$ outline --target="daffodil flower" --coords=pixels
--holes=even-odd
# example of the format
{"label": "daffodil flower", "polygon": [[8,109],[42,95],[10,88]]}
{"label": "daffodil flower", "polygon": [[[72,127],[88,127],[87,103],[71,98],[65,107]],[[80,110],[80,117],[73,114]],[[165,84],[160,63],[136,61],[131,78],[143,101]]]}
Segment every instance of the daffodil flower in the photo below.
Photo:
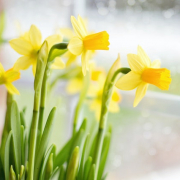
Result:
{"label": "daffodil flower", "polygon": [[69,51],[75,55],[77,55],[77,56],[82,54],[81,58],[82,66],[82,71],[85,76],[86,74],[86,70],[89,70],[89,66],[88,62],[89,52],[91,50],[109,50],[109,34],[105,31],[88,35],[85,25],[82,18],[79,16],[78,15],[78,20],[73,16],[71,16],[71,22],[74,30],[76,34],[76,36],[71,39],[68,46]]}
{"label": "daffodil flower", "polygon": [[7,71],[5,71],[1,63],[0,64],[0,85],[4,84],[6,87],[9,93],[14,94],[19,94],[19,92],[12,83],[13,82],[19,79],[20,77],[20,72],[13,70],[12,68]]}
{"label": "daffodil flower", "polygon": [[[63,39],[63,41],[68,41],[74,37],[75,35],[74,31],[70,28],[61,28],[60,31],[60,35],[62,35]],[[75,55],[69,51],[68,51],[62,56],[67,59],[66,66],[67,67],[73,64],[77,61],[78,57],[78,55]],[[90,50],[88,54],[87,60],[88,60],[92,59],[95,53],[95,50]]]}
{"label": "daffodil flower", "polygon": [[[78,93],[82,90],[83,86],[83,77],[82,73],[78,73],[75,77],[70,79],[67,84],[66,91],[70,94],[74,94]],[[95,82],[96,80],[97,82],[103,71],[101,70],[103,69],[95,69],[95,65],[96,64],[92,63],[90,65],[91,78],[90,79]],[[80,67],[78,66],[77,66],[78,68]]]}
{"label": "daffodil flower", "polygon": [[158,87],[162,90],[168,90],[169,88],[170,82],[171,84],[170,72],[168,69],[164,68],[160,68],[160,61],[156,59],[153,63],[144,51],[139,45],[138,47],[138,51],[137,55],[135,54],[128,54],[127,56],[129,65],[131,69],[131,71],[127,74],[118,80],[116,84],[117,88],[121,89],[122,90],[131,90],[137,88],[134,103],[134,107],[138,105],[138,104],[145,95],[149,84],[152,84]]}
{"label": "daffodil flower", "polygon": [[[30,28],[30,30],[19,37],[20,38],[13,39],[9,42],[11,47],[18,53],[22,55],[16,62],[14,65],[14,70],[25,70],[29,68],[32,64],[33,70],[33,71],[34,76],[36,71],[37,59],[38,53],[42,44],[42,36],[40,30],[34,25],[33,24]],[[62,42],[62,37],[59,35],[53,35],[46,38],[47,43],[48,41],[48,45],[49,51],[53,45],[57,43]],[[57,68],[61,69],[65,67],[65,65],[60,58],[57,58],[55,61],[55,65],[51,67],[58,69]]]}

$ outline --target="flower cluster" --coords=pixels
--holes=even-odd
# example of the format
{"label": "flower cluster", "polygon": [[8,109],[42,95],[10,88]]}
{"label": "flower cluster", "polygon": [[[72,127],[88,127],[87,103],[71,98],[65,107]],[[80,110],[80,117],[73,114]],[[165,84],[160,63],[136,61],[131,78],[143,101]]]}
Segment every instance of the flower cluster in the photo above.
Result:
{"label": "flower cluster", "polygon": [[[54,62],[51,66],[52,69],[61,69],[65,68],[65,64],[62,60],[62,58],[68,59],[66,63],[67,68],[76,61],[78,56],[81,55],[82,71],[84,76],[86,75],[87,71],[91,70],[91,80],[97,83],[93,82],[92,85],[95,84],[94,88],[90,87],[90,94],[96,94],[97,99],[90,105],[91,109],[100,109],[95,106],[100,103],[102,93],[106,75],[98,70],[90,68],[90,64],[89,60],[91,60],[96,50],[109,50],[109,34],[105,31],[100,32],[96,33],[88,33],[84,21],[79,15],[77,19],[72,16],[71,21],[74,31],[74,33],[71,29],[65,28],[60,30],[60,33],[55,34],[50,36],[45,39],[48,43],[48,52],[54,44],[60,43],[69,40],[68,47],[67,46],[68,51],[61,57],[63,58],[57,57],[55,58]],[[158,87],[163,90],[168,90],[171,80],[170,75],[170,71],[165,68],[160,68],[160,62],[157,60],[152,63],[147,55],[142,48],[138,45],[138,54],[127,54],[128,61],[131,71],[116,82],[116,87],[122,90],[131,90],[137,88],[135,101],[134,102],[134,106],[137,106],[138,104],[144,96],[148,88],[148,84],[152,84]],[[17,60],[12,69],[5,73],[1,64],[1,79],[0,83],[5,84],[9,92],[14,94],[18,92],[10,83],[15,80],[19,79],[19,71],[27,69],[32,65],[33,73],[35,77],[37,63],[37,59],[39,51],[42,45],[42,36],[40,30],[34,25],[32,25],[29,31],[25,33],[18,38],[14,39],[9,42],[11,47],[18,53],[22,56]],[[81,90],[83,83],[83,77],[80,72],[78,75],[70,79],[67,86],[67,91],[70,93],[75,93]],[[112,96],[115,100],[115,102],[119,102],[121,98],[117,95],[117,94]],[[113,105],[112,111],[119,109]],[[98,77],[101,73],[101,78]]]}
{"label": "flower cluster", "polygon": [[[131,90],[137,88],[134,103],[136,107],[146,93],[149,84],[155,85],[162,90],[168,90],[171,82],[170,71],[165,68],[160,68],[160,62],[156,60],[152,62],[143,49],[138,45],[138,54],[128,54],[127,57],[130,68],[122,67],[120,61],[120,54],[107,73],[103,68],[97,67],[91,62],[96,50],[109,50],[109,34],[105,31],[94,33],[88,33],[83,19],[79,15],[77,19],[72,16],[71,20],[74,31],[67,29],[61,29],[61,32],[47,37],[43,43],[40,30],[34,25],[31,26],[29,31],[17,38],[10,41],[10,45],[15,51],[21,55],[12,68],[6,72],[0,62],[0,85],[5,85],[9,93],[7,95],[7,111],[0,149],[0,179],[25,179],[32,180],[53,179],[59,173],[59,179],[64,180],[78,180],[87,179],[94,180],[105,179],[104,171],[111,139],[111,127],[107,128],[107,122],[108,112],[118,112],[121,99],[118,89],[125,90]],[[45,117],[47,96],[59,79],[68,80],[66,88],[68,93],[73,94],[78,92],[80,93],[74,115],[72,136],[63,148],[56,154],[56,147],[53,143],[49,148],[49,142],[55,120],[56,107],[53,107],[46,121]],[[28,69],[31,65],[34,77],[34,103],[32,115],[31,127],[26,126],[25,115],[24,111],[19,112],[17,103],[13,99],[11,94],[19,94],[19,92],[12,83],[20,78],[20,70]],[[84,121],[80,116],[85,102],[89,104],[90,109],[95,112],[95,116],[98,121],[87,121],[88,117],[84,115]],[[50,76],[52,69],[62,69],[61,74],[56,77],[52,84]],[[77,66],[77,59],[81,54],[81,66]],[[61,60],[66,58],[66,64]]]}

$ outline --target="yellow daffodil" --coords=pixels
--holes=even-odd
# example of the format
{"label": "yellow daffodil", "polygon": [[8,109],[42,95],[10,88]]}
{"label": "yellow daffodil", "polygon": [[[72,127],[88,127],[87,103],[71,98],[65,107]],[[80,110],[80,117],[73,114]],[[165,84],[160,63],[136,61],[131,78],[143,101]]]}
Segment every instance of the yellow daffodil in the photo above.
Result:
{"label": "yellow daffodil", "polygon": [[[18,53],[22,55],[15,63],[13,68],[16,70],[25,70],[29,68],[32,64],[33,70],[33,71],[34,76],[36,71],[37,59],[38,53],[42,44],[42,36],[40,30],[34,25],[33,24],[30,28],[30,30],[19,37],[20,38],[12,39],[10,42],[10,46]],[[53,35],[46,38],[47,43],[48,41],[48,45],[49,51],[54,44],[62,42],[62,37],[59,35]],[[58,69],[57,68],[61,69],[64,68],[65,65],[60,58],[58,58],[55,60],[55,64],[51,67]]]}
{"label": "yellow daffodil", "polygon": [[[81,72],[80,72],[77,74],[78,75],[68,81],[67,85],[66,90],[69,94],[74,94],[78,93],[82,90],[83,86],[83,76]],[[105,72],[101,70],[103,69],[95,69],[95,65],[96,64],[92,63],[90,65],[91,78],[90,76],[91,81],[98,81],[99,77],[102,75],[102,71],[103,73]],[[77,66],[77,69],[79,69],[79,66]]]}
{"label": "yellow daffodil", "polygon": [[[99,119],[101,110],[102,99],[103,91],[106,75],[104,70],[99,69],[95,69],[95,70],[91,72],[91,80],[93,81],[89,89],[88,95],[91,97],[93,97],[92,101],[90,103],[90,109],[94,111],[96,119]],[[119,111],[119,107],[118,103],[121,101],[121,97],[117,90],[117,88],[115,88],[114,87],[113,92],[109,107],[109,111],[113,113],[117,113]]]}
{"label": "yellow daffodil", "polygon": [[73,16],[71,16],[71,22],[74,30],[76,34],[76,36],[71,39],[68,46],[69,51],[73,54],[78,56],[82,54],[81,58],[82,66],[82,70],[84,75],[86,75],[86,70],[90,69],[89,68],[88,59],[90,50],[109,50],[109,34],[105,31],[88,35],[87,31],[82,18],[79,16],[78,15],[78,20]]}
{"label": "yellow daffodil", "polygon": [[[69,28],[61,28],[60,30],[60,34],[63,38],[63,41],[69,41],[71,39],[75,36],[75,34],[73,30]],[[69,51],[67,51],[63,56],[66,60],[67,58],[66,67],[67,67],[71,65],[77,61],[78,57],[78,55],[75,55]],[[88,54],[87,60],[88,58],[88,60],[92,59],[94,54],[95,54],[95,50],[90,50]]]}
{"label": "yellow daffodil", "polygon": [[19,94],[19,92],[12,83],[13,82],[19,79],[20,78],[20,74],[19,72],[12,69],[12,68],[7,71],[5,71],[1,63],[0,64],[0,85],[4,84],[6,87],[9,93],[14,94]]}
{"label": "yellow daffodil", "polygon": [[160,68],[160,61],[156,59],[153,63],[144,51],[139,45],[138,47],[138,51],[137,55],[135,54],[128,54],[127,56],[129,65],[131,69],[131,71],[127,74],[121,78],[120,78],[116,84],[117,87],[122,90],[131,90],[137,88],[136,92],[136,96],[134,102],[134,107],[137,106],[146,93],[149,84],[152,84],[158,87],[162,90],[168,90],[169,88],[170,82],[171,84],[170,72],[168,69],[164,68]]}

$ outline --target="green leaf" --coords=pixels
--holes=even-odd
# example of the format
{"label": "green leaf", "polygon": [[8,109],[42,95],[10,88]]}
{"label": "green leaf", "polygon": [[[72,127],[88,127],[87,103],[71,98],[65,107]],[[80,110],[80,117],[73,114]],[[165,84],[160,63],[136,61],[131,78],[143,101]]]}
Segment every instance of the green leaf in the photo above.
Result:
{"label": "green leaf", "polygon": [[97,133],[94,137],[91,147],[89,156],[90,155],[92,157],[96,156],[93,154],[97,153],[95,151],[97,140]]}
{"label": "green leaf", "polygon": [[25,129],[26,127],[25,114],[26,108],[24,108],[20,113],[21,126],[22,125],[23,125]]}
{"label": "green leaf", "polygon": [[25,126],[21,125],[21,164],[25,165],[25,138],[24,131],[24,127]]}
{"label": "green leaf", "polygon": [[77,145],[73,151],[67,168],[66,180],[75,180],[79,164],[79,157],[80,159],[79,152],[79,148]]}
{"label": "green leaf", "polygon": [[0,157],[0,179],[5,179],[4,175],[4,171],[1,159]]}
{"label": "green leaf", "polygon": [[84,130],[86,127],[87,120],[84,120],[78,132],[72,137],[71,138],[59,152],[56,157],[54,164],[54,167],[60,166],[59,167],[63,165],[64,162],[68,161],[68,159],[69,159],[72,152],[72,148],[73,149],[80,144],[81,140],[81,139],[85,138],[84,134]]}
{"label": "green leaf", "polygon": [[93,157],[94,153],[95,145],[96,141],[95,143],[95,138],[97,135],[99,123],[96,119],[94,119],[89,122],[88,120],[88,126],[87,124],[88,130],[87,132],[90,133],[89,141],[88,146],[86,150],[87,151],[86,155],[87,153],[86,160],[89,156]]}
{"label": "green leaf", "polygon": [[80,127],[80,130],[83,130],[81,129],[86,130],[87,124],[87,119],[85,118],[82,123]]}
{"label": "green leaf", "polygon": [[2,37],[3,31],[4,33],[5,25],[5,14],[3,10],[0,15],[0,40],[1,42],[3,38]]}
{"label": "green leaf", "polygon": [[5,146],[6,142],[9,132],[11,129],[10,125],[11,109],[11,105],[13,100],[13,96],[12,95],[8,93],[7,96],[7,107],[5,121],[4,127],[2,135],[1,144],[0,155],[2,163],[2,165],[4,164],[4,160]]}
{"label": "green leaf", "polygon": [[29,147],[28,140],[28,136],[27,129],[25,129],[24,134],[24,159],[25,161],[24,163],[25,165],[27,160],[28,162],[28,145]]}
{"label": "green leaf", "polygon": [[[71,148],[71,153],[70,154],[72,153],[72,149],[73,151],[74,149],[77,145],[80,149],[80,151],[83,147],[84,142],[85,138],[85,130],[81,129],[80,130],[77,134],[77,136],[74,141]],[[70,156],[69,157],[70,159]]]}
{"label": "green leaf", "polygon": [[21,165],[20,175],[19,176],[19,180],[24,180],[25,176],[25,169],[23,165]]}
{"label": "green leaf", "polygon": [[64,180],[65,178],[65,170],[64,166],[61,166],[60,171],[59,177],[58,180]]}
{"label": "green leaf", "polygon": [[60,167],[56,167],[52,173],[49,179],[50,180],[54,179],[55,174],[58,172],[59,168]]}
{"label": "green leaf", "polygon": [[21,132],[20,117],[17,105],[18,104],[14,101],[13,100],[11,107],[11,124],[12,134],[13,150],[14,155],[15,169],[16,174],[19,174],[20,173],[21,159]]}
{"label": "green leaf", "polygon": [[95,180],[95,164],[93,164],[90,171],[89,175],[88,180]]}
{"label": "green leaf", "polygon": [[55,120],[55,116],[56,108],[54,107],[51,111],[49,115],[48,119],[45,126],[43,134],[41,139],[40,144],[37,150],[35,165],[34,176],[36,180],[38,177],[38,176],[40,169],[43,157],[45,152],[51,136],[53,129],[53,125]]}
{"label": "green leaf", "polygon": [[[41,169],[39,176],[40,177],[36,180],[42,180],[44,180],[43,175],[44,177],[46,165],[50,155],[55,147],[54,143],[53,145],[51,145],[49,149],[47,151],[44,157],[42,162]],[[33,178],[35,179],[35,180],[37,179]]]}
{"label": "green leaf", "polygon": [[9,180],[9,170],[10,168],[9,163],[9,159],[10,153],[9,155],[10,151],[10,144],[12,136],[12,131],[10,131],[7,139],[5,147],[4,160],[4,167],[5,179],[8,180]]}
{"label": "green leaf", "polygon": [[62,166],[64,162],[66,162],[68,159],[69,155],[71,151],[72,143],[73,143],[76,136],[75,136],[71,138],[64,146],[59,152],[56,157],[54,164],[55,169],[57,166]]}
{"label": "green leaf", "polygon": [[85,118],[80,127],[78,132],[76,133],[78,134],[74,133],[76,134],[76,138],[75,138],[73,143],[72,144],[71,151],[70,155],[71,154],[73,149],[77,146],[81,147],[80,148],[80,150],[82,150],[85,138],[86,138],[85,133],[86,135],[86,130],[85,132],[87,124],[87,119]]}
{"label": "green leaf", "polygon": [[16,180],[16,175],[13,169],[13,168],[12,164],[10,168],[9,180]]}
{"label": "green leaf", "polygon": [[45,179],[49,179],[50,178],[53,171],[53,153],[51,153],[48,159],[45,172]]}
{"label": "green leaf", "polygon": [[89,138],[89,134],[88,134],[85,141],[83,150],[81,160],[80,166],[78,174],[78,180],[83,180],[83,175],[84,167],[84,163],[87,151],[87,146]]}
{"label": "green leaf", "polygon": [[25,179],[27,179],[28,173],[28,161],[26,161],[25,170]]}
{"label": "green leaf", "polygon": [[67,47],[68,43],[58,43],[60,44],[56,44],[52,46],[49,53],[48,62],[52,62],[55,58],[63,54],[67,51]]}
{"label": "green leaf", "polygon": [[83,176],[84,179],[82,180],[88,180],[88,178],[90,171],[92,163],[92,157],[88,157],[88,158],[85,164]]}
{"label": "green leaf", "polygon": [[109,133],[107,133],[104,139],[102,151],[100,163],[98,174],[98,180],[102,180],[101,179],[103,175],[104,170],[106,163],[107,158],[109,150],[111,138],[111,134]]}

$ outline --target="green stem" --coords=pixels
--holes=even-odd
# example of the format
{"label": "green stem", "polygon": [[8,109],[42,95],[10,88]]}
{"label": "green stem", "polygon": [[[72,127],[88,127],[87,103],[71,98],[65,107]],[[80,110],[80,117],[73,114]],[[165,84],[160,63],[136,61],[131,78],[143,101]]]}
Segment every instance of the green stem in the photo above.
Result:
{"label": "green stem", "polygon": [[34,105],[33,116],[30,135],[30,139],[29,156],[29,165],[28,176],[28,180],[33,180],[34,165],[35,155],[36,140],[37,134],[38,120],[38,116],[40,101],[40,96],[41,92],[39,91],[35,91],[34,101]]}
{"label": "green stem", "polygon": [[37,149],[35,150],[38,150],[38,148],[42,134],[43,130],[43,124],[44,112],[46,99],[47,89],[47,84],[48,76],[49,76],[48,74],[50,70],[49,66],[47,64],[46,67],[44,75],[43,80],[43,81],[41,89],[41,97],[40,110],[39,117],[38,128],[37,143]]}
{"label": "green stem", "polygon": [[83,83],[83,87],[81,92],[79,98],[77,105],[75,109],[75,111],[73,123],[73,135],[75,135],[78,122],[79,115],[81,111],[81,108],[83,104],[84,100],[86,97],[88,91],[90,79],[89,73],[87,73],[85,77],[84,75]]}
{"label": "green stem", "polygon": [[[44,113],[46,101],[47,93],[47,84],[49,77],[51,73],[50,70],[51,72],[51,67],[52,61],[50,61],[52,55],[55,58],[53,55],[53,50],[56,48],[64,50],[67,49],[67,45],[69,44],[65,43],[60,43],[55,45],[54,45],[51,49],[48,56],[46,67],[44,74],[43,81],[41,89],[41,98],[40,111],[39,118],[38,129],[37,146],[38,147],[39,145],[43,130],[43,125]],[[38,148],[37,149],[38,151]]]}
{"label": "green stem", "polygon": [[48,45],[46,40],[41,47],[39,53],[38,52],[37,62],[36,73],[34,81],[34,101],[33,116],[30,131],[30,137],[29,156],[28,171],[28,175],[27,179],[29,180],[33,180],[34,178],[34,172],[35,156],[37,145],[36,147],[37,138],[38,120],[38,119],[40,104],[41,90],[44,73],[48,56]]}
{"label": "green stem", "polygon": [[115,72],[110,81],[110,82],[107,80],[108,78],[106,80],[103,91],[103,97],[101,109],[101,113],[99,127],[97,138],[95,154],[94,155],[94,164],[96,164],[95,176],[95,180],[97,180],[98,175],[98,171],[100,162],[101,155],[103,143],[107,121],[108,111],[109,105],[111,98],[113,90],[114,85],[116,81],[117,77],[120,73],[126,74],[131,70],[128,68],[120,68]]}

